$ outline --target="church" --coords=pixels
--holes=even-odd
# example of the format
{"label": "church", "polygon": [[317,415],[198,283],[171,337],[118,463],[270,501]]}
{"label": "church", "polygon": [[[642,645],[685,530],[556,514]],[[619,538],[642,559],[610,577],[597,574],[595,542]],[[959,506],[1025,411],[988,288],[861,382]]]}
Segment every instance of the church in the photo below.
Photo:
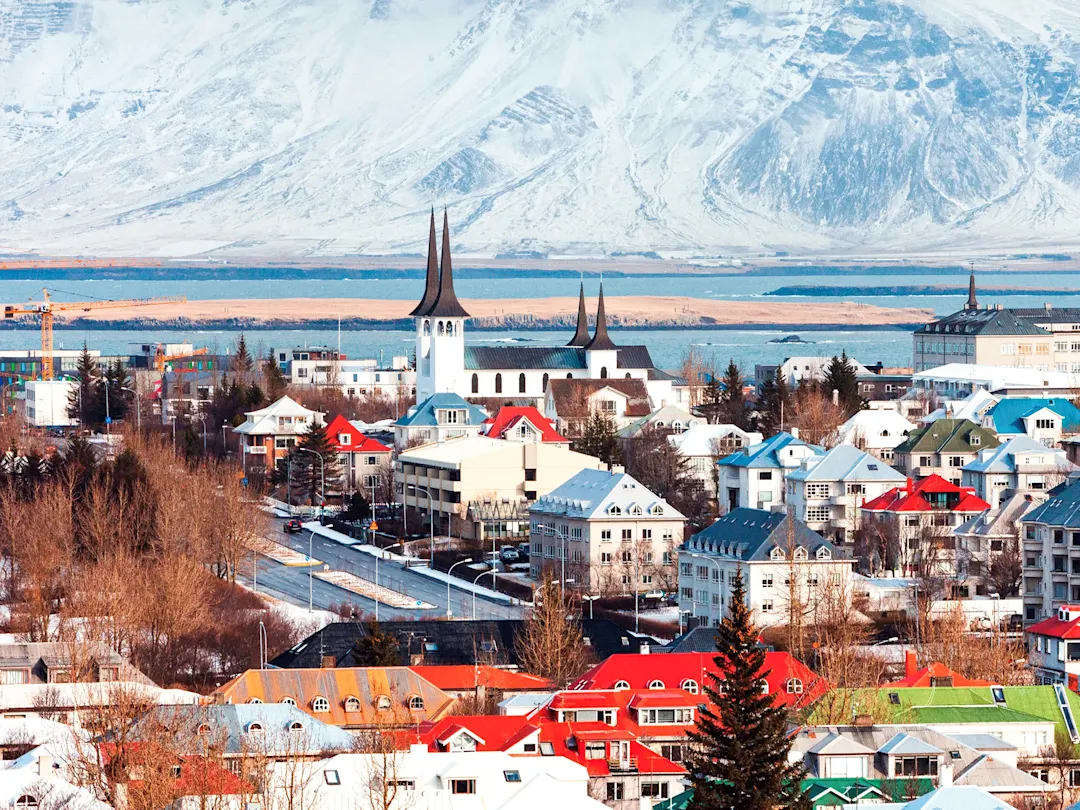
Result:
{"label": "church", "polygon": [[647,347],[639,345],[617,346],[608,333],[602,286],[599,295],[595,327],[590,335],[583,283],[580,287],[576,331],[566,346],[465,346],[465,329],[469,315],[460,302],[454,289],[448,217],[444,209],[440,257],[438,253],[434,210],[431,216],[425,287],[421,300],[411,313],[416,323],[417,403],[435,394],[453,393],[467,399],[500,399],[518,404],[542,405],[550,379],[638,379],[645,382],[653,409],[682,402],[685,385],[679,378],[655,368]]}

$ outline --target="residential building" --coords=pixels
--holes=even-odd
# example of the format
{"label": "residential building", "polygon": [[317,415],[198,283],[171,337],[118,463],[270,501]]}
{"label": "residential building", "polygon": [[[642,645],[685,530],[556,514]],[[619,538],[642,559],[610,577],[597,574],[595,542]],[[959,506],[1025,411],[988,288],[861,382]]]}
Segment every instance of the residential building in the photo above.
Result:
{"label": "residential building", "polygon": [[902,398],[912,387],[912,369],[905,367],[883,367],[879,364],[869,369],[867,373],[857,374],[857,381],[862,398],[868,402],[892,401]]}
{"label": "residential building", "polygon": [[556,428],[561,434],[571,436],[580,435],[588,419],[595,413],[599,412],[611,420],[617,429],[625,427],[637,419],[647,416],[651,411],[648,391],[643,381],[636,379],[554,379],[548,384],[544,407],[544,414],[555,423]]}
{"label": "residential building", "polygon": [[622,439],[630,439],[635,437],[645,430],[650,429],[665,433],[677,435],[697,426],[706,425],[707,421],[703,417],[695,416],[679,405],[667,404],[632,422],[618,431],[618,436]]}
{"label": "residential building", "polygon": [[550,693],[554,687],[552,683],[540,677],[526,673],[498,667],[488,664],[475,663],[463,665],[411,665],[412,670],[447,694],[457,699],[469,699],[482,700],[486,697],[511,698],[522,695],[531,695],[539,693]]}
{"label": "residential building", "polygon": [[975,459],[981,450],[998,446],[1000,442],[992,430],[982,427],[967,419],[954,419],[944,418],[912,431],[907,439],[894,448],[893,466],[899,471],[909,476],[922,477],[938,475],[960,486],[962,478],[962,468]]}
{"label": "residential building", "polygon": [[[927,404],[936,406],[927,413],[919,417],[918,421],[925,425],[943,418],[962,419],[967,419],[982,425],[986,413],[998,403],[1002,397],[994,394],[984,388],[977,388],[969,393],[964,394],[961,399],[942,399],[935,394],[930,397]],[[917,390],[915,399],[926,393]]]}
{"label": "residential building", "polygon": [[[825,379],[826,372],[832,360],[832,356],[793,356],[785,359],[780,365],[780,369],[786,381],[791,388],[805,381],[819,382]],[[853,358],[848,358],[858,377],[873,374],[868,368]],[[769,376],[774,376],[775,370]]]}
{"label": "residential building", "polygon": [[1024,436],[1016,436],[997,446],[981,450],[975,460],[962,467],[962,484],[973,489],[974,493],[990,504],[992,509],[998,508],[1001,502],[1017,494],[1031,493],[1037,498],[1068,479],[1070,473],[1078,468],[1067,459],[1065,450],[1052,449],[1038,440]]}
{"label": "residential building", "polygon": [[1026,367],[952,363],[933,367],[914,373],[910,395],[927,397],[936,396],[946,399],[961,399],[980,389],[1004,396],[1056,397],[1069,395],[1075,387],[1076,373],[1049,371]]}
{"label": "residential building", "polygon": [[161,423],[166,425],[175,423],[177,416],[186,413],[198,416],[213,399],[216,387],[223,380],[220,371],[179,368],[167,368],[153,386],[150,399],[157,402]]}
{"label": "residential building", "polygon": [[723,458],[718,461],[718,502],[728,509],[743,508],[770,509],[784,503],[786,492],[784,481],[786,473],[799,468],[804,458],[825,453],[822,448],[807,443],[798,438],[798,428],[793,428],[791,433],[781,432],[757,444],[752,445]]}
{"label": "residential building", "polygon": [[298,708],[323,723],[348,729],[399,728],[439,719],[451,710],[454,699],[407,667],[349,667],[341,668],[248,670],[215,690],[212,697],[216,702],[239,704],[279,703]]}
{"label": "residential building", "polygon": [[365,435],[340,413],[327,425],[327,436],[337,452],[339,465],[342,472],[342,486],[344,492],[362,491],[369,500],[375,501],[380,486],[392,473],[391,448]]}
{"label": "residential building", "polygon": [[1037,504],[1030,493],[1017,493],[1007,498],[1000,498],[997,508],[969,518],[953,531],[959,553],[969,561],[968,565],[971,572],[982,572],[982,582],[976,583],[975,595],[988,595],[997,589],[986,579],[992,563],[999,554],[1020,554],[1021,518]]}
{"label": "residential building", "polygon": [[290,349],[273,349],[279,368],[288,378],[291,385],[331,385],[335,379],[338,366],[346,357],[336,349],[324,346],[303,346]]}
{"label": "residential building", "polygon": [[1055,614],[1028,627],[1026,633],[1028,645],[1028,667],[1034,671],[1036,682],[1040,684],[1065,684],[1072,692],[1080,692],[1080,605],[1064,604],[1056,609]]}
{"label": "residential building", "polygon": [[153,683],[126,659],[105,645],[90,644],[88,648],[76,650],[69,644],[62,642],[10,642],[0,644],[0,685],[6,686],[48,684],[133,682],[149,685]]}
{"label": "residential building", "polygon": [[[472,435],[414,447],[398,455],[395,474],[399,499],[410,512],[420,513],[427,520],[429,509],[434,509],[436,523],[445,527],[454,518],[451,534],[479,540],[491,536],[525,538],[528,533],[528,505],[585,469],[599,470],[603,465],[597,458],[570,450],[567,445],[539,442],[523,443]],[[494,521],[502,526],[493,526],[486,518],[485,505],[504,504],[509,508],[500,511]]]}
{"label": "residential building", "polygon": [[912,431],[917,430],[917,425],[906,418],[893,408],[875,408],[871,407],[857,412],[838,428],[838,440],[840,444],[850,445],[867,452],[884,462],[891,463],[894,457],[894,448],[906,440]]}
{"label": "residential building", "polygon": [[410,407],[405,415],[394,423],[394,444],[399,450],[418,443],[440,442],[457,437],[478,435],[482,430],[482,425],[488,417],[483,409],[452,393],[440,393],[431,396]]}
{"label": "residential building", "polygon": [[1034,507],[1021,518],[1023,550],[1023,590],[1025,622],[1032,623],[1055,614],[1062,606],[1080,604],[1080,482],[1074,482],[1049,497],[1045,502]]}
{"label": "residential building", "polygon": [[804,458],[799,468],[786,472],[786,502],[795,516],[812,530],[840,545],[852,540],[860,522],[860,505],[905,482],[905,477],[875,456],[849,445],[838,445],[823,455]]}
{"label": "residential building", "polygon": [[538,579],[544,570],[552,571],[557,579],[565,576],[590,593],[610,594],[673,589],[677,580],[675,553],[683,538],[685,519],[675,508],[618,468],[607,470],[585,468],[530,505],[530,575]]}
{"label": "residential building", "polygon": [[258,410],[246,413],[246,420],[232,430],[241,437],[244,456],[244,468],[248,470],[248,465],[263,464],[267,472],[274,470],[279,459],[287,456],[291,447],[314,425],[324,424],[324,414],[304,407],[287,396],[283,397],[270,405]]}
{"label": "residential building", "polygon": [[932,662],[921,668],[917,666],[918,653],[912,649],[906,649],[904,656],[904,677],[900,680],[888,683],[883,686],[891,688],[926,688],[949,687],[991,687],[992,683],[984,680],[968,678],[939,662]]}
{"label": "residential building", "polygon": [[784,512],[758,510],[738,507],[689,539],[679,550],[679,608],[695,623],[717,624],[730,608],[731,592],[737,577],[743,576],[745,598],[759,627],[787,622],[793,596],[801,604],[814,608],[821,601],[821,595],[830,592],[848,599],[854,561],[842,550],[811,529],[803,522]]}
{"label": "residential building", "polygon": [[72,392],[78,392],[78,382],[67,379],[55,379],[53,380],[27,380],[24,387],[24,417],[28,426],[38,428],[52,428],[67,427],[78,424],[78,419],[68,415],[69,401]]}
{"label": "residential building", "polygon": [[540,442],[569,445],[569,441],[556,431],[552,422],[541,414],[538,409],[532,406],[515,406],[503,405],[494,416],[487,419],[482,423],[481,433],[491,438],[522,442]]}
{"label": "residential building", "polygon": [[1057,447],[1062,440],[1080,433],[1080,409],[1069,399],[1061,397],[1054,398],[1026,397],[1009,397],[1002,399],[985,414],[982,424],[991,429],[1003,440],[1010,438],[1024,436],[1037,441],[1049,447]]}
{"label": "residential building", "polygon": [[381,753],[344,753],[323,761],[304,792],[303,806],[312,810],[356,810],[357,802],[371,790],[372,774],[393,770],[394,794],[387,810],[502,810],[556,806],[563,810],[603,810],[604,804],[589,795],[589,770],[571,757],[555,755],[519,756],[500,751],[431,751],[425,744],[414,744],[407,750],[388,755]]}
{"label": "residential building", "polygon": [[[971,518],[989,511],[990,505],[975,494],[973,488],[959,486],[935,474],[916,482],[909,478],[902,485],[866,502],[860,507],[867,530],[895,549],[894,560],[900,576],[944,576],[949,579],[948,587],[955,596],[964,596],[968,590],[972,591],[985,573],[981,566],[972,566],[972,560],[957,549],[955,530]],[[877,522],[877,530],[867,524],[871,519]]]}
{"label": "residential building", "polygon": [[696,424],[681,432],[673,431],[667,438],[680,454],[688,460],[689,470],[694,477],[701,481],[707,492],[716,497],[719,474],[718,461],[748,447],[760,444],[763,440],[762,433],[747,431],[730,424]]}

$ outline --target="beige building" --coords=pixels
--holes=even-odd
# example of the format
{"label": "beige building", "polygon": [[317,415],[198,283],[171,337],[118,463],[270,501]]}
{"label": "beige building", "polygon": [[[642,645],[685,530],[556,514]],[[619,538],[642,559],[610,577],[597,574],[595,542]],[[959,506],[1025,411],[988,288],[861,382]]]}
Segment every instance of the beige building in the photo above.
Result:
{"label": "beige building", "polygon": [[583,470],[530,506],[530,574],[537,579],[546,568],[558,579],[573,580],[573,588],[593,594],[616,594],[662,590],[673,591],[677,585],[676,550],[683,540],[684,516],[625,472],[617,468],[610,470]]}
{"label": "beige building", "polygon": [[509,441],[474,435],[418,446],[401,453],[397,459],[395,476],[399,502],[403,503],[411,520],[414,515],[426,523],[433,507],[436,532],[448,531],[455,536],[482,540],[491,535],[513,539],[525,539],[528,526],[528,505],[585,469],[601,469],[600,459],[573,451],[563,444]]}

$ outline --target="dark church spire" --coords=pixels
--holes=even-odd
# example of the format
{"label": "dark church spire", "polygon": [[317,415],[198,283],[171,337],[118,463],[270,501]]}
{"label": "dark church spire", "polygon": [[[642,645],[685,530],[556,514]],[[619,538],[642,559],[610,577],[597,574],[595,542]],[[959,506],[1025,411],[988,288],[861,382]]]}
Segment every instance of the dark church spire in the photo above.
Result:
{"label": "dark church spire", "polygon": [[586,350],[614,350],[617,348],[608,335],[606,323],[606,316],[602,283],[601,281],[595,330],[591,341],[585,346]]}
{"label": "dark church spire", "polygon": [[576,329],[575,334],[567,346],[572,347],[585,347],[590,341],[590,335],[588,329],[588,319],[582,282],[579,293],[579,298]]}
{"label": "dark church spire", "polygon": [[434,304],[426,314],[431,317],[468,317],[468,313],[461,305],[456,295],[453,284],[448,217],[445,207],[442,238],[441,269],[440,273],[438,295]]}
{"label": "dark church spire", "polygon": [[969,279],[968,299],[964,309],[969,310],[978,310],[978,305],[976,297],[976,292],[974,268],[974,264],[972,261]]}
{"label": "dark church spire", "polygon": [[423,316],[434,304],[438,295],[438,288],[439,278],[434,210],[432,206],[431,212],[427,267],[425,290],[422,299],[409,315],[416,316]]}

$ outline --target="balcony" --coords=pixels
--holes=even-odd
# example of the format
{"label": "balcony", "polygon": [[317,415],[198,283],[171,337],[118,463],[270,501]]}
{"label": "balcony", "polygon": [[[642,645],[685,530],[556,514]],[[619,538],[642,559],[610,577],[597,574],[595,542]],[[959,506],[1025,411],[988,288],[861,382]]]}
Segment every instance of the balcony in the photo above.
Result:
{"label": "balcony", "polygon": [[249,455],[266,455],[267,449],[265,445],[245,445],[245,453]]}
{"label": "balcony", "polygon": [[634,773],[638,771],[638,763],[636,758],[630,758],[628,759],[616,759],[608,760],[609,771],[612,773]]}

